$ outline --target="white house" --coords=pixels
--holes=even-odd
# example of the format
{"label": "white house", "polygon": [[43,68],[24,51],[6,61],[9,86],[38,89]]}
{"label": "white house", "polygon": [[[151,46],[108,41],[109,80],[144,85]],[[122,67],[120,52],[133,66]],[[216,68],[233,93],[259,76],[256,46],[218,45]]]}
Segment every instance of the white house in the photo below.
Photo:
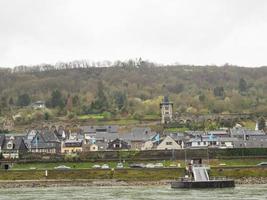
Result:
{"label": "white house", "polygon": [[45,103],[44,101],[37,101],[33,103],[32,106],[33,109],[42,109],[46,108]]}
{"label": "white house", "polygon": [[176,149],[180,149],[182,148],[174,139],[169,136],[168,136],[164,138],[157,147],[156,149],[159,150],[169,150]]}
{"label": "white house", "polygon": [[218,137],[204,136],[200,136],[202,137],[198,137],[190,139],[186,144],[187,148],[233,148],[234,146],[234,141],[238,140],[236,139],[238,138],[228,137]]}

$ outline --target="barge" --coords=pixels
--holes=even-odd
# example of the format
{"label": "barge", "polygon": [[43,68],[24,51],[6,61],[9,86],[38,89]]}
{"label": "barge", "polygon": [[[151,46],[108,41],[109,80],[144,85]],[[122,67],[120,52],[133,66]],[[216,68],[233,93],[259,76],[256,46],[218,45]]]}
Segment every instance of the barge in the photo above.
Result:
{"label": "barge", "polygon": [[211,167],[203,165],[200,163],[201,164],[196,164],[192,163],[194,164],[189,164],[189,166],[187,169],[187,174],[184,178],[180,178],[179,180],[171,182],[171,188],[224,188],[235,187],[235,182],[233,179],[221,178],[210,178],[208,172],[209,168]]}

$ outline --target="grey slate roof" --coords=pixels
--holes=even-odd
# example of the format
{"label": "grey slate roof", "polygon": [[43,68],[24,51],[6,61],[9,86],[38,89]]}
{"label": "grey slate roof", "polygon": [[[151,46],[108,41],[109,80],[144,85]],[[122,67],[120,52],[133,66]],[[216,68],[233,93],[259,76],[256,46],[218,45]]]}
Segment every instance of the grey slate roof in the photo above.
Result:
{"label": "grey slate roof", "polygon": [[217,142],[215,141],[222,142],[231,142],[238,141],[238,139],[233,137],[213,137],[207,136],[204,136],[200,137],[196,137],[189,140],[188,142],[198,142],[202,141],[207,142]]}
{"label": "grey slate roof", "polygon": [[96,134],[95,133],[94,137],[97,141],[101,140],[102,141],[111,141],[119,137],[119,134],[117,133],[108,133],[100,132]]}
{"label": "grey slate roof", "polygon": [[267,135],[251,135],[253,136],[249,136],[248,139],[249,140],[253,140],[256,141],[254,140],[261,141],[266,141],[267,143]]}
{"label": "grey slate roof", "polygon": [[148,127],[135,127],[137,128],[133,128],[131,131],[131,133],[136,134],[142,134],[140,133],[144,134],[148,134],[151,133],[151,129]]}
{"label": "grey slate roof", "polygon": [[[31,142],[31,148],[34,149],[34,148],[43,149],[56,148],[60,142],[59,141],[53,132],[46,132],[48,131],[41,133],[37,133],[33,140]],[[38,141],[37,139],[38,137]]]}
{"label": "grey slate roof", "polygon": [[184,132],[190,136],[195,136],[203,135],[207,134],[203,131],[186,131]]}
{"label": "grey slate roof", "polygon": [[118,126],[116,125],[108,125],[106,126],[81,126],[80,128],[83,133],[99,133],[104,132],[113,133],[117,133],[118,131]]}
{"label": "grey slate roof", "polygon": [[55,133],[53,132],[47,131],[45,131],[41,133],[43,137],[46,142],[59,142],[59,141]]}
{"label": "grey slate roof", "polygon": [[136,131],[134,132],[122,134],[120,138],[126,141],[144,141],[144,142],[149,140],[153,138],[156,134],[155,132],[148,132],[144,131],[146,132],[140,131],[141,132]]}
{"label": "grey slate roof", "polygon": [[172,132],[170,133],[166,133],[163,135],[168,136],[169,136],[176,141],[183,140],[183,141],[188,139],[188,135],[187,137],[186,134],[178,132]]}
{"label": "grey slate roof", "polygon": [[248,140],[240,139],[238,139],[238,140],[234,142],[234,147],[238,148],[239,147],[254,148],[267,147],[267,136],[249,136]]}
{"label": "grey slate roof", "polygon": [[7,145],[9,141],[13,141],[14,147],[13,145],[13,150],[26,150],[27,148],[23,140],[23,136],[5,136],[5,138],[3,144],[3,148],[1,149],[6,150],[10,150],[7,147]]}
{"label": "grey slate roof", "polygon": [[5,139],[5,135],[0,135],[0,146],[2,149]]}
{"label": "grey slate roof", "polygon": [[264,131],[260,130],[256,131],[257,130],[250,130],[243,128],[234,128],[230,129],[231,136],[236,136],[251,135],[265,135]]}
{"label": "grey slate roof", "polygon": [[208,131],[207,134],[218,135],[225,135],[225,136],[229,135],[229,132],[225,130],[217,130],[215,131]]}
{"label": "grey slate roof", "polygon": [[95,133],[96,132],[94,126],[81,126],[80,128],[83,134],[84,133]]}
{"label": "grey slate roof", "polygon": [[77,140],[67,140],[64,142],[64,146],[67,147],[82,147],[83,141],[84,140],[79,139]]}

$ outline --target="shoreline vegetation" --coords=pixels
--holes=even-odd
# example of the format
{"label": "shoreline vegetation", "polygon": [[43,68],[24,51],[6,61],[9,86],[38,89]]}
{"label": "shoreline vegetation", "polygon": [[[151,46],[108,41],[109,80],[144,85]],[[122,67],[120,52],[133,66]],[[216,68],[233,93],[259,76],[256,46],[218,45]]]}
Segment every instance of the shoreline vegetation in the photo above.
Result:
{"label": "shoreline vegetation", "polygon": [[[70,179],[63,179],[59,180],[9,180],[5,181],[1,180],[0,183],[0,187],[1,189],[8,188],[24,188],[47,187],[71,187],[69,186],[76,187],[130,187],[157,186],[168,186],[173,180],[146,181],[132,181],[128,180],[128,181],[113,179],[74,179],[76,180]],[[265,177],[242,177],[244,178],[235,179],[235,180],[236,185],[240,185],[249,184],[247,185],[256,184],[267,184],[267,178]]]}
{"label": "shoreline vegetation", "polygon": [[[145,168],[139,169],[130,168],[120,169],[73,169],[61,170],[51,169],[47,170],[43,169],[30,170],[26,169],[22,170],[0,170],[0,188],[38,187],[53,187],[76,186],[92,187],[95,186],[106,186],[110,187],[115,186],[147,186],[166,185],[170,185],[170,182],[180,177],[184,177],[185,173],[185,168],[181,167],[182,168],[155,168],[149,169]],[[209,173],[211,177],[227,177],[235,180],[236,184],[267,184],[267,167],[245,166],[239,167],[212,167]]]}

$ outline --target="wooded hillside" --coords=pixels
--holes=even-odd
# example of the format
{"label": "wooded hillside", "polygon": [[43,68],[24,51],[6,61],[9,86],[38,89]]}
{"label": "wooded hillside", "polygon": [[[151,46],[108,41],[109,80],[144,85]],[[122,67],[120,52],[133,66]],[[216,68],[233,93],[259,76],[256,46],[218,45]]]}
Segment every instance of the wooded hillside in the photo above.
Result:
{"label": "wooded hillside", "polygon": [[4,68],[0,69],[0,112],[2,116],[6,115],[15,114],[18,109],[24,108],[34,102],[40,100],[45,101],[48,108],[56,110],[55,115],[73,117],[86,114],[104,114],[107,116],[127,116],[140,117],[148,115],[159,115],[159,104],[163,95],[168,95],[170,100],[174,102],[174,110],[180,113],[196,113],[200,114],[215,113],[267,113],[267,67],[255,68],[245,68],[227,65],[222,67],[210,66],[184,66],[180,65],[166,66],[161,66],[144,61],[130,61],[124,62],[106,63],[106,67],[97,67],[94,65],[83,62],[62,63],[56,66],[48,65],[43,65],[30,67],[20,66],[13,69],[8,69]]}

